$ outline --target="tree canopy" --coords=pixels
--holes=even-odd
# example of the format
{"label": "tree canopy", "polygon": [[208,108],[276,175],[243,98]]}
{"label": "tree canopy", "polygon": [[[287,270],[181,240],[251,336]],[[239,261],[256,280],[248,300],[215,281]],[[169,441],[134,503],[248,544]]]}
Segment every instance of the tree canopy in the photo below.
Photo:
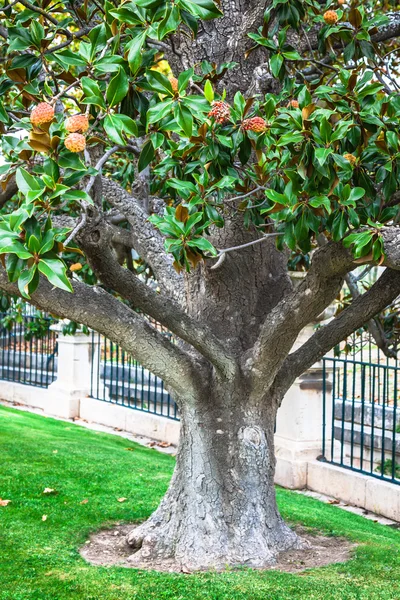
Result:
{"label": "tree canopy", "polygon": [[233,89],[228,76],[239,66],[234,60],[220,63],[204,60],[174,74],[163,60],[172,56],[171,65],[177,64],[173,38],[178,35],[190,40],[206,20],[220,18],[223,10],[211,0],[138,0],[130,2],[75,3],[27,2],[12,3],[2,9],[1,107],[0,111],[3,185],[0,251],[11,281],[18,281],[19,292],[27,298],[37,288],[40,272],[55,286],[71,291],[64,257],[71,257],[74,228],[58,227],[56,216],[65,215],[83,219],[88,206],[102,201],[95,198],[94,181],[103,168],[126,189],[139,185],[147,198],[163,198],[166,206],[164,214],[156,214],[150,219],[165,237],[165,250],[173,255],[175,268],[191,269],[200,261],[219,254],[205,235],[211,226],[223,227],[226,210],[241,210],[245,224],[276,235],[278,247],[307,255],[321,235],[352,248],[356,261],[382,263],[385,258],[385,231],[398,215],[400,97],[397,84],[398,46],[393,40],[400,25],[397,13],[387,13],[372,2],[342,4],[337,11],[334,3],[275,1],[267,4],[262,26],[247,35],[246,56],[263,51],[264,86],[273,86],[275,92],[263,94],[256,76],[247,90]]}

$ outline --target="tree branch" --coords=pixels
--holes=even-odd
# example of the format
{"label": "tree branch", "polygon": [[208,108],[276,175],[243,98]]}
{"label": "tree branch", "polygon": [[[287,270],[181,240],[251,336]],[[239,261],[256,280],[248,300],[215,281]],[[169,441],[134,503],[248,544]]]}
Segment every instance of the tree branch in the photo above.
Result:
{"label": "tree branch", "polygon": [[163,238],[148,220],[148,216],[137,200],[117,183],[111,179],[106,177],[102,177],[103,191],[104,198],[115,208],[121,213],[125,215],[132,228],[132,245],[141,257],[145,259],[152,269],[160,286],[172,297],[179,299],[183,293],[183,279],[175,270],[172,264],[173,260],[165,251]]}
{"label": "tree branch", "polygon": [[[180,396],[197,393],[204,375],[200,365],[194,359],[150,325],[145,319],[101,288],[87,285],[78,281],[72,281],[74,294],[55,288],[42,277],[38,288],[32,295],[31,302],[41,309],[64,318],[68,318],[94,329],[120,345],[143,365],[160,378]],[[17,285],[9,282],[5,270],[0,266],[0,288],[11,294],[20,295]]]}
{"label": "tree branch", "polygon": [[[374,340],[377,345],[383,352],[387,356],[391,358],[396,358],[396,353],[393,349],[389,347],[388,341],[385,336],[384,332],[378,319],[372,317],[367,323],[368,328]],[[357,279],[352,273],[348,273],[345,279],[351,295],[354,300],[361,296],[357,283]]]}
{"label": "tree branch", "polygon": [[295,380],[299,376],[355,330],[363,325],[391,303],[400,293],[400,273],[387,268],[380,278],[365,294],[361,295],[347,308],[325,326],[316,331],[312,337],[296,351],[289,355],[283,363],[276,377],[273,388],[276,392],[285,393]]}
{"label": "tree branch", "polygon": [[267,380],[273,380],[285,357],[292,347],[301,329],[317,318],[334,299],[340,291],[343,284],[346,273],[356,266],[350,251],[338,243],[331,242],[315,251],[309,271],[300,285],[275,306],[267,316],[265,321],[261,328],[259,337],[250,354],[245,358],[246,366],[260,382]]}
{"label": "tree branch", "polygon": [[95,223],[93,228],[87,226],[80,232],[79,241],[92,267],[102,282],[126,299],[135,307],[160,322],[176,335],[199,351],[201,355],[207,359],[225,376],[232,377],[235,371],[236,366],[233,356],[229,355],[224,346],[207,325],[196,321],[183,311],[177,302],[156,292],[139,279],[131,272],[119,264],[114,253],[111,249],[110,243],[116,228]]}
{"label": "tree branch", "polygon": [[15,179],[15,177],[13,177],[7,184],[7,186],[5,190],[0,193],[0,208],[2,208],[6,202],[7,202],[17,193],[18,189]]}

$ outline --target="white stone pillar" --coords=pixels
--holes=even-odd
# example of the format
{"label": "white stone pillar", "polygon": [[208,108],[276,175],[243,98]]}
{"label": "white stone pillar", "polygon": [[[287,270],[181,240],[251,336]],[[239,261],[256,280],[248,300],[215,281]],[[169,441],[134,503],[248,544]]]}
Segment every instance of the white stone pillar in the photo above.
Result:
{"label": "white stone pillar", "polygon": [[[309,461],[314,460],[322,454],[323,436],[323,390],[325,385],[326,394],[325,419],[325,447],[329,450],[332,430],[331,382],[327,379],[329,375],[326,371],[324,380],[323,366],[322,361],[317,363],[296,380],[285,396],[277,415],[275,440],[276,468],[275,480],[277,484],[293,489],[300,489],[307,486],[307,465]],[[311,324],[304,328],[297,339],[293,350],[295,350],[311,337],[315,329],[315,325]]]}
{"label": "white stone pillar", "polygon": [[45,410],[46,413],[65,418],[79,417],[80,399],[90,395],[92,375],[93,381],[97,381],[98,357],[98,337],[78,331],[73,335],[62,335],[62,322],[52,327],[58,334],[58,358],[57,379],[48,387],[48,405]]}

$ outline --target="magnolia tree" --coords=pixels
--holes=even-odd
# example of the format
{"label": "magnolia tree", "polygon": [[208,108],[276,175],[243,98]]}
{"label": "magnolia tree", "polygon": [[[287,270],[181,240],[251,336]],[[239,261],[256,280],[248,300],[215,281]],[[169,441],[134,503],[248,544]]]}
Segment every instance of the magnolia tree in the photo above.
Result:
{"label": "magnolia tree", "polygon": [[[23,297],[42,309],[94,328],[109,337],[165,381],[179,405],[182,428],[176,468],[168,491],[155,513],[127,537],[139,562],[168,559],[188,569],[242,565],[262,567],[272,563],[278,552],[301,546],[301,541],[280,517],[275,501],[273,431],[277,409],[292,382],[342,339],[390,304],[400,294],[399,148],[400,103],[398,71],[400,14],[387,12],[390,2],[354,2],[205,0],[90,0],[83,2],[18,1],[2,7],[0,63],[2,176],[0,236],[0,289]],[[301,329],[319,316],[340,292],[344,281],[359,264],[384,266],[383,273],[369,290],[359,296],[296,351],[290,351]],[[305,266],[304,279],[294,288],[288,273],[293,264]],[[176,344],[151,325],[150,316],[174,333]]]}

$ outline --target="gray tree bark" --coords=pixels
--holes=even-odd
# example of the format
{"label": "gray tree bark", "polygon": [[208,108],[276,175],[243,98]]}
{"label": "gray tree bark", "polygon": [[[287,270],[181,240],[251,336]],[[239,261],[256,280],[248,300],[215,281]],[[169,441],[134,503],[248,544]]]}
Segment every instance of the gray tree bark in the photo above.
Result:
{"label": "gray tree bark", "polygon": [[275,500],[274,480],[275,462],[273,440],[274,423],[277,406],[276,399],[267,396],[251,401],[249,389],[243,380],[243,376],[229,383],[216,381],[210,384],[196,403],[181,402],[181,437],[175,471],[168,491],[157,510],[149,520],[128,534],[128,542],[135,552],[131,557],[132,565],[139,564],[144,560],[154,564],[161,560],[169,560],[176,566],[184,570],[218,569],[241,566],[260,568],[273,564],[279,552],[302,547],[302,542],[281,518]]}

